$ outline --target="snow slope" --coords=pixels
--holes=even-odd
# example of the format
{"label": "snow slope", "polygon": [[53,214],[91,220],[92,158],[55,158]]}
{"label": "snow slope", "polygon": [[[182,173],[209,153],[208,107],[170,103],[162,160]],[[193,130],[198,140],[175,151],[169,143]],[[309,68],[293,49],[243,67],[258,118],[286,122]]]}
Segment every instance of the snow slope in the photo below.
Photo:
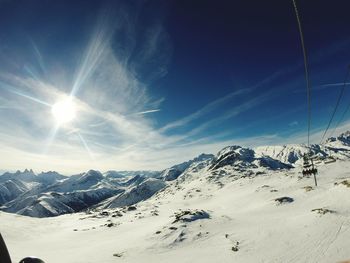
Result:
{"label": "snow slope", "polygon": [[[67,262],[77,263],[102,262],[106,263],[119,262],[188,262],[239,262],[243,263],[264,262],[327,263],[350,259],[350,209],[349,205],[350,189],[349,161],[339,161],[330,164],[319,166],[318,187],[313,187],[313,178],[302,178],[299,169],[283,170],[272,170],[266,167],[253,168],[252,172],[238,170],[231,166],[224,166],[212,171],[206,168],[195,171],[188,171],[149,199],[139,203],[132,210],[126,207],[100,210],[60,216],[52,218],[33,218],[0,212],[0,230],[8,243],[9,249],[15,262],[28,255],[38,256],[50,263]],[[293,202],[279,203],[274,200],[281,197],[289,197]]]}
{"label": "snow slope", "polygon": [[8,180],[2,183],[0,183],[0,205],[2,205],[12,200],[18,196],[19,195],[27,191],[28,189],[24,183],[18,180],[12,179],[14,180]]}

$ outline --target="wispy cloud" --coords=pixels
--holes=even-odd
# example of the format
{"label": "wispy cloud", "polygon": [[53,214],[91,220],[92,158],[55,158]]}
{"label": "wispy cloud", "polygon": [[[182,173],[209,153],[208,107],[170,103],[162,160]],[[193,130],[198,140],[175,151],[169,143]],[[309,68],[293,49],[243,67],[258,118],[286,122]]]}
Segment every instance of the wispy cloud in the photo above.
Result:
{"label": "wispy cloud", "polygon": [[[57,170],[74,170],[78,167],[95,165],[104,170],[106,165],[104,161],[114,154],[120,159],[131,152],[121,152],[120,149],[126,149],[145,134],[154,134],[151,140],[162,137],[155,132],[151,121],[145,116],[160,111],[159,106],[163,99],[150,97],[145,84],[139,78],[134,70],[125,61],[131,64],[132,59],[130,54],[124,54],[124,57],[118,56],[112,46],[112,39],[115,28],[124,26],[117,23],[131,22],[131,20],[110,20],[109,14],[102,13],[88,45],[76,70],[62,68],[56,71],[64,71],[63,78],[57,78],[53,72],[47,71],[44,79],[27,69],[26,74],[13,74],[6,72],[0,72],[1,87],[6,89],[7,94],[1,99],[7,104],[3,103],[1,109],[15,109],[10,116],[1,114],[1,119],[4,124],[0,128],[1,138],[6,138],[1,145],[3,149],[10,150],[13,154],[2,154],[2,160],[0,164],[3,168],[16,169],[28,165],[37,169],[51,165],[53,169],[58,166],[53,164],[56,161],[66,160],[64,167]],[[78,118],[71,123],[58,129],[54,129],[55,124],[51,114],[51,106],[62,97],[67,96],[68,88],[60,89],[68,83],[70,78],[74,79],[70,92],[77,106]],[[159,67],[165,70],[168,62],[165,60],[166,54],[160,60],[157,45],[166,45],[163,40],[165,32],[160,25],[152,25],[147,36],[149,40],[146,46],[129,52],[136,51],[143,56],[142,60],[155,60],[159,62]],[[47,54],[40,53],[39,47],[35,45],[34,50],[40,65],[44,65]],[[124,32],[128,37],[136,38],[135,32]],[[85,162],[82,158],[84,152],[90,157]],[[46,81],[55,78],[55,86]],[[107,169],[112,169],[118,166],[113,160],[115,166]],[[15,108],[10,105],[22,105]],[[134,69],[138,62],[133,62]],[[73,165],[73,160],[80,163]],[[126,14],[120,10],[125,19]],[[49,140],[49,147],[46,151],[47,145]],[[47,106],[46,110],[41,106]],[[16,153],[17,158],[12,157]],[[14,158],[10,162],[9,157]]]}
{"label": "wispy cloud", "polygon": [[[259,100],[264,100],[269,98],[275,97],[281,94],[281,88],[282,84],[277,81],[282,77],[296,71],[302,64],[300,63],[274,72],[255,84],[249,87],[236,90],[218,99],[214,100],[195,112],[190,114],[187,116],[166,125],[160,129],[160,132],[165,132],[175,128],[184,126],[204,116],[236,98],[242,95],[247,95],[256,96],[255,92],[259,89],[257,88],[272,86],[265,95],[259,96],[259,99],[254,98],[246,103],[242,102],[242,109],[239,104],[224,115],[219,117],[217,121],[228,119],[232,117],[237,115],[246,108],[248,108],[255,103],[259,104]],[[301,81],[299,77],[289,86],[292,86]]]}
{"label": "wispy cloud", "polygon": [[212,127],[232,118],[238,116],[238,115],[251,109],[268,100],[268,99],[272,99],[272,92],[271,92],[264,94],[245,101],[236,105],[236,106],[228,110],[219,116],[208,121],[203,123],[190,131],[187,135],[188,136],[192,136],[210,127]]}
{"label": "wispy cloud", "polygon": [[251,92],[251,89],[241,89],[236,91],[232,92],[225,96],[215,100],[209,103],[202,108],[195,112],[183,118],[168,124],[162,128],[161,129],[160,131],[163,132],[174,128],[183,126],[211,112],[226,103],[233,99],[234,97]]}

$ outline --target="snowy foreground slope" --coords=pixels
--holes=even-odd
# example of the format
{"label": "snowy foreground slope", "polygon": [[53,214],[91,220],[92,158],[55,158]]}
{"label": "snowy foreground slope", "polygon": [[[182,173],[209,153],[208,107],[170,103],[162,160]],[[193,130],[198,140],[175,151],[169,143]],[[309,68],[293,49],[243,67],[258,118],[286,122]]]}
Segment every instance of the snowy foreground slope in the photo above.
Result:
{"label": "snowy foreground slope", "polygon": [[[105,209],[100,208],[90,212],[70,214],[49,218],[34,218],[0,212],[0,230],[8,244],[14,263],[29,255],[35,255],[50,263],[67,262],[75,263],[144,262],[270,262],[337,262],[350,258],[350,161],[343,160],[319,166],[319,186],[315,189],[312,178],[301,178],[300,168],[285,170],[273,170],[257,164],[265,163],[271,161],[267,159],[251,159],[248,169],[246,161],[238,160],[235,166],[225,165],[225,157],[215,162],[215,169],[209,167],[188,169],[174,181],[168,182],[168,186],[147,200],[128,207]],[[280,199],[281,203],[274,200],[281,197],[290,197]]]}

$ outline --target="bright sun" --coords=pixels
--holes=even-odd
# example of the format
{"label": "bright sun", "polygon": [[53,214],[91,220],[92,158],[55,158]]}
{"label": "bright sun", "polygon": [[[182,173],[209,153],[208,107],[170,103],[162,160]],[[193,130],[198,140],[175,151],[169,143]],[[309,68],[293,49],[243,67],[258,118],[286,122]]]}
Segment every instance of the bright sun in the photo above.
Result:
{"label": "bright sun", "polygon": [[76,108],[71,98],[70,98],[59,101],[52,106],[52,113],[56,120],[58,124],[62,124],[67,123],[71,121],[75,118],[76,114]]}

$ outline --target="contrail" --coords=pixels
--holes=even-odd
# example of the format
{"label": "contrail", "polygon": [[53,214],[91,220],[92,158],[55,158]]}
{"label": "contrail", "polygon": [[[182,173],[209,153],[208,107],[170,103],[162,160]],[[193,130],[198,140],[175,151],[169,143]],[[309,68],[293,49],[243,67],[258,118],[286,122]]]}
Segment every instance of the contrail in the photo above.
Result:
{"label": "contrail", "polygon": [[37,46],[32,38],[29,38],[30,42],[32,45],[33,49],[38,61],[38,63],[43,73],[46,74],[46,69],[44,61],[40,51],[39,50]]}
{"label": "contrail", "polygon": [[97,25],[86,50],[79,69],[76,76],[70,95],[72,96],[76,95],[80,88],[87,79],[92,75],[100,61],[107,47],[108,47],[111,35],[108,27],[108,23],[109,17],[104,14],[100,19],[99,23]]}
{"label": "contrail", "polygon": [[91,159],[94,160],[94,156],[92,152],[87,144],[86,140],[85,140],[79,132],[76,132],[76,133],[80,139],[89,155],[90,155]]}
{"label": "contrail", "polygon": [[160,109],[155,109],[153,110],[149,110],[141,112],[135,113],[137,115],[148,114],[149,113],[158,112],[162,110]]}
{"label": "contrail", "polygon": [[343,86],[345,84],[345,85],[349,85],[350,83],[350,82],[346,82],[348,83],[336,83],[328,84],[321,85],[318,87],[322,87],[337,86]]}

